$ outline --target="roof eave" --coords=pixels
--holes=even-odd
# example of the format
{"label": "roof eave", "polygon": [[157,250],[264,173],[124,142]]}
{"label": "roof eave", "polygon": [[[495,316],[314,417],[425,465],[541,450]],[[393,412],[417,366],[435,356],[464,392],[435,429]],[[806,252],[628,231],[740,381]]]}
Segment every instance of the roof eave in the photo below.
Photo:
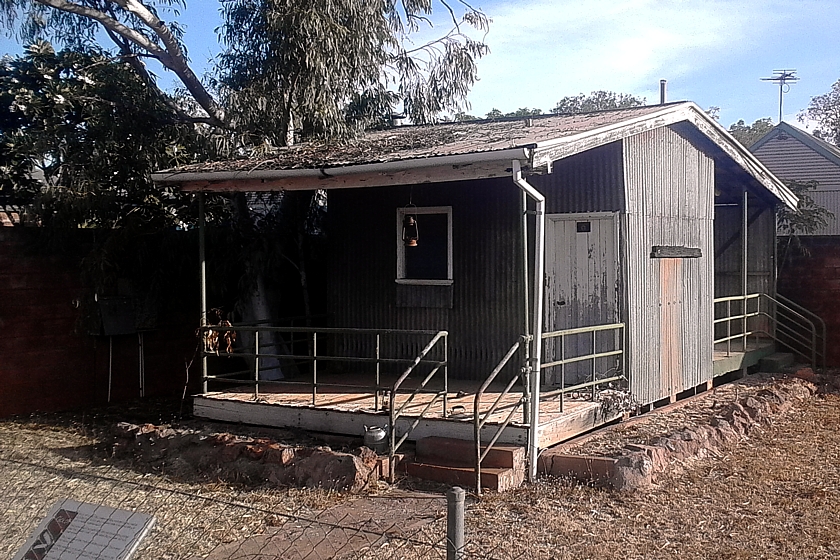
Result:
{"label": "roof eave", "polygon": [[657,111],[618,123],[558,139],[537,143],[533,157],[533,166],[538,167],[575,154],[646,131],[686,121],[690,122],[705,134],[742,168],[753,177],[778,200],[795,210],[799,199],[747,149],[742,145],[718,123],[692,101],[662,107],[662,111]]}
{"label": "roof eave", "polygon": [[794,193],[744,146],[738,141],[719,123],[694,103],[689,103],[686,108],[688,120],[714,142],[743,169],[753,177],[779,201],[795,211],[798,207],[799,199]]}
{"label": "roof eave", "polygon": [[202,191],[209,192],[242,192],[370,187],[414,183],[443,182],[510,176],[511,161],[515,159],[530,167],[533,143],[502,150],[399,160],[384,162],[331,167],[294,169],[194,172],[161,172],[151,175],[156,183],[175,185],[188,192]]}

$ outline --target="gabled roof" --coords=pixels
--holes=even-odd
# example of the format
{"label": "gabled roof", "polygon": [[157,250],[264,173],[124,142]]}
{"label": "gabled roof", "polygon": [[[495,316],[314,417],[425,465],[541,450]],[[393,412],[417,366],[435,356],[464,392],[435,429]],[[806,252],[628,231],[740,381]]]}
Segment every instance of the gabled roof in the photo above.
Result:
{"label": "gabled roof", "polygon": [[689,101],[572,115],[552,115],[403,127],[366,133],[353,141],[341,144],[310,143],[279,149],[276,154],[262,160],[232,160],[191,165],[155,173],[154,178],[157,182],[179,184],[185,191],[230,191],[291,190],[376,186],[464,180],[510,176],[511,161],[517,159],[525,170],[549,169],[554,161],[649,130],[684,122],[690,123],[714,144],[718,157],[727,157],[779,200],[795,208],[797,198],[745,148],[695,104]]}
{"label": "gabled roof", "polygon": [[750,147],[751,153],[756,153],[760,148],[773,139],[785,134],[797,140],[821,155],[836,165],[840,167],[840,148],[829,143],[809,133],[791,125],[783,121],[770,130]]}

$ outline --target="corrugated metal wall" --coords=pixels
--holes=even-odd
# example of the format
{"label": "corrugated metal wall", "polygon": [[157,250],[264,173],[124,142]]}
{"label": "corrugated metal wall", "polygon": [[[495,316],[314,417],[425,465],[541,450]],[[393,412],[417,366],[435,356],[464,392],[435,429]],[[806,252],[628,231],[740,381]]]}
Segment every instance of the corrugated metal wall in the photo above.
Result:
{"label": "corrugated metal wall", "polygon": [[[624,245],[629,348],[629,366],[632,392],[641,403],[650,403],[712,378],[713,336],[712,332],[714,269],[714,161],[670,128],[662,128],[630,137],[624,141],[624,171],[627,212],[622,223]],[[653,245],[699,247],[703,257],[681,259],[678,264],[671,259],[655,259],[650,256]]]}
{"label": "corrugated metal wall", "polygon": [[546,213],[551,214],[623,211],[624,207],[622,148],[621,142],[614,142],[555,162],[552,174],[530,177],[528,181],[546,195]]}
{"label": "corrugated metal wall", "polygon": [[[361,328],[431,329],[448,330],[450,334],[450,377],[464,379],[484,379],[522,332],[524,307],[521,267],[520,192],[510,178],[484,181],[329,191],[329,257],[335,266],[328,280],[328,305],[332,326]],[[396,209],[409,204],[409,200],[417,206],[452,206],[453,252],[452,307],[397,307],[396,262],[397,240]],[[413,357],[426,341],[421,338],[414,344],[407,344],[405,339],[383,341],[383,356]],[[336,343],[336,349],[349,355],[372,354],[372,338],[348,337]],[[439,286],[398,286],[417,292],[414,297],[401,300],[422,301],[424,291],[440,291]],[[423,223],[421,214],[418,218],[419,243],[423,243]]]}

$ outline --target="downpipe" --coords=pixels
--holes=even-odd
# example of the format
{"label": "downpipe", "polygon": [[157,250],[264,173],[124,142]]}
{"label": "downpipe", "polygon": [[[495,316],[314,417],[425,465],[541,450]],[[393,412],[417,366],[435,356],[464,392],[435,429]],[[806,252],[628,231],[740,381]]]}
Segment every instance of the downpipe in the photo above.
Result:
{"label": "downpipe", "polygon": [[536,223],[533,255],[534,259],[532,332],[533,336],[530,355],[530,407],[530,425],[528,439],[528,477],[531,482],[535,481],[537,476],[537,465],[539,453],[539,414],[541,375],[541,363],[543,300],[543,295],[545,259],[544,248],[545,224],[545,197],[524,179],[519,160],[512,160],[512,177],[513,181],[521,191],[535,202],[535,215]]}

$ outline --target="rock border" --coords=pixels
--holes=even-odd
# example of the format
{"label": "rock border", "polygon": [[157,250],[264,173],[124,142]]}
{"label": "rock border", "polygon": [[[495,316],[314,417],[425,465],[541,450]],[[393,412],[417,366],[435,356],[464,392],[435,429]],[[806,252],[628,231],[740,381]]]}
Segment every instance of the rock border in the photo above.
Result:
{"label": "rock border", "polygon": [[240,436],[225,432],[208,434],[189,429],[178,429],[150,424],[139,425],[120,423],[113,428],[112,456],[130,460],[144,468],[160,471],[184,479],[197,477],[235,483],[267,484],[284,487],[294,486],[341,491],[359,492],[378,480],[383,471],[383,460],[368,447],[358,447],[348,452],[335,451],[326,446],[312,447],[288,445],[269,438],[255,438]]}
{"label": "rock border", "polygon": [[737,399],[721,408],[707,425],[693,426],[655,439],[648,446],[629,442],[616,454],[609,456],[582,455],[564,453],[562,448],[545,450],[540,456],[538,468],[541,473],[561,477],[570,477],[583,482],[628,491],[643,489],[652,485],[657,474],[666,471],[672,464],[694,458],[701,458],[723,450],[744,440],[759,426],[768,424],[775,418],[785,413],[794,406],[817,394],[816,375],[809,368],[797,372],[795,376],[779,379],[772,387],[761,389],[752,394]]}

